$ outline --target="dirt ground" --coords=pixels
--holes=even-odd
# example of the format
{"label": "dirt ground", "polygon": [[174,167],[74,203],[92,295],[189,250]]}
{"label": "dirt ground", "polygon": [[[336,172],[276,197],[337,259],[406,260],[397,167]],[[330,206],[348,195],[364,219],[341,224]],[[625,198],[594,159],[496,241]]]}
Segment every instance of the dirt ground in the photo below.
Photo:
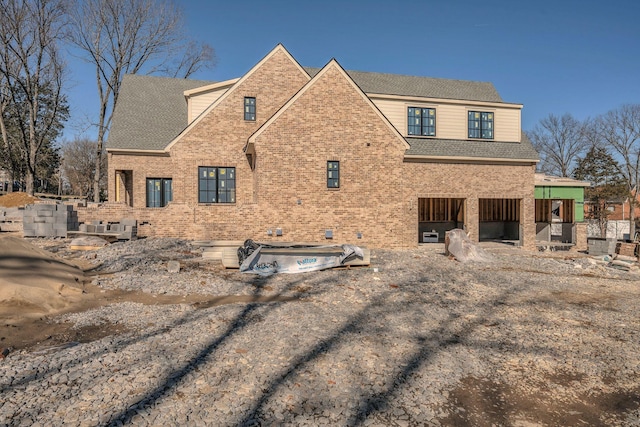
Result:
{"label": "dirt ground", "polygon": [[[93,278],[106,275],[97,267],[67,253],[63,258],[30,244],[27,240],[5,233],[0,233],[0,302],[0,335],[0,348],[27,349],[68,345],[75,342],[90,342],[106,336],[127,333],[125,325],[104,323],[100,325],[74,329],[72,323],[49,323],[46,318],[63,313],[80,312],[105,305],[128,301],[152,305],[190,303],[202,308],[237,302],[272,301],[282,297],[249,296],[153,295],[145,292],[104,289],[90,284]],[[570,403],[555,398],[553,390],[572,390],[572,384],[583,381],[579,374],[569,371],[557,372],[544,378],[533,376],[530,388],[523,392],[522,384],[499,382],[489,378],[465,377],[449,395],[449,409],[440,421],[444,425],[460,426],[473,425],[485,426],[494,425],[603,425],[600,414],[621,414],[638,411],[639,406],[640,386],[625,389],[617,388],[608,391],[598,390],[576,396]],[[619,297],[604,291],[587,293],[562,291],[539,296],[541,303],[552,300],[563,306],[590,307],[596,305],[606,308],[612,300]],[[15,293],[7,297],[9,288],[30,288],[28,293]],[[598,281],[585,271],[584,282]],[[490,330],[498,324],[486,323],[481,326]],[[530,423],[534,418],[540,423]],[[461,411],[454,408],[466,408]]]}
{"label": "dirt ground", "polygon": [[61,258],[52,253],[37,247],[12,233],[0,233],[0,349],[16,350],[67,344],[71,342],[89,342],[108,336],[127,332],[122,325],[107,324],[74,329],[72,323],[53,323],[48,321],[49,317],[67,313],[80,312],[106,305],[124,302],[132,302],[150,305],[181,304],[187,303],[203,308],[231,303],[268,302],[281,300],[282,297],[248,296],[156,295],[143,292],[116,290],[106,290],[91,284],[93,277],[105,275],[90,262],[77,258]]}

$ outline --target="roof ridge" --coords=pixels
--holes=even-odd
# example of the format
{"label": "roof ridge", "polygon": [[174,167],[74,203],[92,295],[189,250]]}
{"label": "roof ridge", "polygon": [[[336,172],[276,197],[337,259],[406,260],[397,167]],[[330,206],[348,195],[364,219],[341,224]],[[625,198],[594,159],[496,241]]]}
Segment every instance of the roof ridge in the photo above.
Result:
{"label": "roof ridge", "polygon": [[[349,69],[344,69],[348,73],[353,72],[366,74],[385,75],[397,77],[423,78],[427,79],[442,80],[454,82],[462,82],[481,83],[485,83],[493,85],[493,83],[489,81],[475,80],[459,79],[455,79],[443,77],[438,77],[418,75],[410,74],[394,73],[373,71],[355,70]],[[319,70],[322,68],[314,67],[302,66],[306,69]]]}
{"label": "roof ridge", "polygon": [[202,82],[211,84],[212,83],[216,83],[219,81],[212,80],[208,80],[185,78],[153,75],[147,74],[128,73],[122,76],[128,78],[145,79],[153,79],[169,81],[169,80],[190,82],[197,83]]}

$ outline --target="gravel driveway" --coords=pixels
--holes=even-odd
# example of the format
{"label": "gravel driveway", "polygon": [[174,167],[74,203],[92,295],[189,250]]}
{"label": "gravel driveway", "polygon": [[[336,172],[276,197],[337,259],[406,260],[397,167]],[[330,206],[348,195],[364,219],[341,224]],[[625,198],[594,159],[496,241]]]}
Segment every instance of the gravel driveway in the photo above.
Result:
{"label": "gravel driveway", "polygon": [[[94,281],[105,289],[126,289],[165,295],[207,294],[212,300],[196,304],[153,305],[125,302],[52,319],[57,322],[72,322],[76,328],[112,328],[114,334],[89,342],[16,351],[0,362],[0,425],[198,425],[324,425],[435,426],[640,425],[640,274],[610,269],[579,253],[535,253],[494,243],[484,246],[496,259],[490,263],[459,263],[444,256],[443,245],[433,244],[406,251],[372,250],[372,266],[261,278],[198,262],[198,250],[183,240],[150,238],[116,245],[82,255],[101,263],[103,274]],[[222,303],[217,297],[232,295],[271,297],[271,302]],[[170,260],[181,260],[181,272],[169,275],[165,264]],[[64,254],[65,240],[41,243]]]}

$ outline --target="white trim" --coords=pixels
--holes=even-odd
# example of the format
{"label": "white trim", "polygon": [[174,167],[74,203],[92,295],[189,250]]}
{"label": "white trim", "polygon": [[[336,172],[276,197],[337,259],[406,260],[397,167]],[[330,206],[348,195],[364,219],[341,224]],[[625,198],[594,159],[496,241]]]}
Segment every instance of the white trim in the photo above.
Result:
{"label": "white trim", "polygon": [[532,164],[539,163],[540,160],[524,159],[496,158],[469,157],[463,156],[440,156],[418,155],[405,155],[404,158],[411,160],[423,160],[446,161],[455,161],[478,162],[489,162],[494,163],[498,162],[503,163],[527,163]]}
{"label": "white trim", "polygon": [[412,96],[382,94],[374,93],[366,93],[368,97],[378,99],[397,100],[401,101],[446,104],[452,104],[472,106],[478,106],[500,108],[523,109],[523,104],[500,102],[477,101],[473,100],[466,100],[442,98],[436,98]]}
{"label": "white trim", "polygon": [[152,150],[136,149],[114,148],[107,148],[106,151],[108,153],[117,155],[120,154],[132,154],[149,155],[168,156],[168,153],[163,150]]}
{"label": "white trim", "polygon": [[184,91],[183,93],[186,98],[191,97],[198,94],[218,89],[228,86],[231,86],[241,79],[239,78],[232,79],[207,85]]}

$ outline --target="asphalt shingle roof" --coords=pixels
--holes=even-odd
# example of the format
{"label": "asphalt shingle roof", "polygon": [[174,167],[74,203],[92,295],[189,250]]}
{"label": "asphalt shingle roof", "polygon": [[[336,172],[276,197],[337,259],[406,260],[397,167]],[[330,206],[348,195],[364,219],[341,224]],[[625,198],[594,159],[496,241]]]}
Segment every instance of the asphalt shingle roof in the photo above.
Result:
{"label": "asphalt shingle roof", "polygon": [[[479,82],[404,75],[346,70],[346,72],[365,93],[370,93],[394,95],[467,100],[494,102],[504,102],[491,82]],[[312,77],[319,72],[320,68],[305,67],[305,69]]]}
{"label": "asphalt shingle roof", "polygon": [[183,93],[187,90],[214,83],[210,81],[193,80],[139,75],[125,75],[122,84],[106,146],[111,149],[163,150],[187,125],[187,104]]}
{"label": "asphalt shingle roof", "polygon": [[[187,106],[184,96],[184,91],[208,85],[214,82],[208,81],[180,79],[139,75],[125,75],[107,142],[107,149],[163,150],[187,125]],[[364,92],[372,93],[501,102],[501,98],[491,83],[475,82],[353,71],[347,71]],[[411,146],[406,155],[458,157],[518,159],[535,161],[540,158],[529,140],[523,132],[521,141],[506,142],[413,138],[405,138]],[[319,69],[305,68],[313,77]]]}
{"label": "asphalt shingle roof", "polygon": [[424,138],[405,138],[411,147],[404,155],[444,157],[456,157],[485,158],[514,159],[533,161],[537,161],[539,157],[531,142],[523,131],[521,141],[505,142],[474,140],[428,139]]}

